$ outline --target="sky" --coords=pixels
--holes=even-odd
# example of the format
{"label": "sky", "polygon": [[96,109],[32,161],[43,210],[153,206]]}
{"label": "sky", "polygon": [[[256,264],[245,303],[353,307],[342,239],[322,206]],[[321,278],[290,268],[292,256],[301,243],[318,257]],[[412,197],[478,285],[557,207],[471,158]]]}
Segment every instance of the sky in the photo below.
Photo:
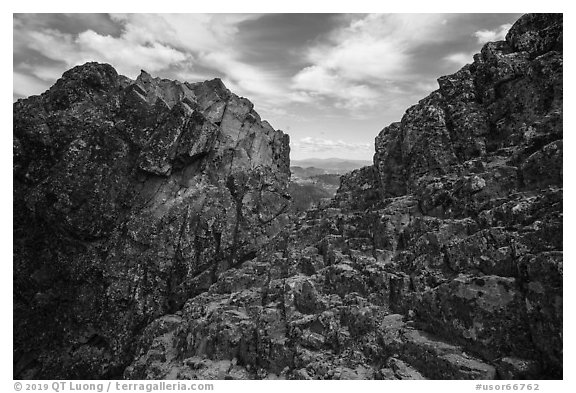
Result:
{"label": "sky", "polygon": [[437,78],[454,72],[473,59],[484,43],[502,39],[520,14],[478,14],[13,14],[13,100],[41,93],[50,87],[68,68],[90,61],[110,63],[119,73],[135,79],[142,69],[155,76],[192,82],[220,77],[231,91],[252,101],[256,111],[274,127],[291,135],[291,159],[336,157],[350,159],[371,160],[374,152],[374,139],[381,129],[395,121],[399,121],[406,110],[437,88]]}

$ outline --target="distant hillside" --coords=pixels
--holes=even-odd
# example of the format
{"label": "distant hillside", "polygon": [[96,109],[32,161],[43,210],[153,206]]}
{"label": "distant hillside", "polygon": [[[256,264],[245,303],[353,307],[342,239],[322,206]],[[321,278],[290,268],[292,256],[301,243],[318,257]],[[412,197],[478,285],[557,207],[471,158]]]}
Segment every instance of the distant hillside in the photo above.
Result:
{"label": "distant hillside", "polygon": [[328,186],[332,186],[336,187],[336,189],[339,187],[340,183],[340,175],[336,174],[318,174],[320,175],[316,175],[310,176],[310,179],[315,182],[324,184]]}
{"label": "distant hillside", "polygon": [[290,168],[292,177],[302,178],[302,179],[324,174],[327,174],[327,170],[314,167],[308,167],[304,168],[299,166],[291,166]]}
{"label": "distant hillside", "polygon": [[318,158],[308,158],[310,159],[298,160],[291,160],[291,165],[305,168],[312,167],[326,170],[326,173],[339,173],[341,174],[373,164],[373,161],[363,160],[351,160],[335,158],[320,159]]}
{"label": "distant hillside", "polygon": [[297,211],[301,212],[305,211],[325,198],[332,198],[336,193],[340,184],[340,180],[341,174],[337,173],[323,173],[326,171],[313,167],[307,168],[295,167],[291,167],[292,176],[289,190],[294,203],[293,208]]}
{"label": "distant hillside", "polygon": [[314,158],[303,160],[292,160],[290,169],[291,173],[291,179],[290,192],[294,201],[293,208],[297,211],[305,211],[325,198],[330,198],[335,195],[340,185],[340,176],[344,175],[352,171],[363,167],[372,165],[372,161],[350,160],[335,158],[322,159]]}
{"label": "distant hillside", "polygon": [[289,191],[292,197],[293,204],[292,209],[297,212],[303,212],[309,209],[313,204],[317,204],[323,199],[333,197],[336,191],[334,190],[328,191],[323,185],[314,183],[300,183],[292,182],[289,186]]}

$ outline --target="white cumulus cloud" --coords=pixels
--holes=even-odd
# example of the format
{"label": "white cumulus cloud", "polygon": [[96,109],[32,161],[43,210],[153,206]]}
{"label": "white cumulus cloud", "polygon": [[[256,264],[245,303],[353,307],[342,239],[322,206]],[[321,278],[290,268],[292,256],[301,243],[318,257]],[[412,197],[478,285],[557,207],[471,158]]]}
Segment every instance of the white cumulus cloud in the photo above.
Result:
{"label": "white cumulus cloud", "polygon": [[477,39],[478,43],[484,44],[488,42],[495,41],[504,40],[507,33],[512,26],[512,24],[504,24],[493,30],[480,30],[475,32],[474,35]]}
{"label": "white cumulus cloud", "polygon": [[412,75],[411,68],[412,50],[425,43],[443,40],[443,30],[447,16],[440,14],[413,14],[409,15],[399,14],[372,14],[351,21],[345,26],[335,30],[325,42],[311,47],[306,55],[310,65],[300,70],[293,78],[292,88],[296,91],[310,95],[336,100],[336,107],[356,109],[371,108],[379,104],[386,92],[394,88],[393,83],[408,80]]}
{"label": "white cumulus cloud", "polygon": [[462,66],[473,62],[473,57],[474,53],[468,53],[458,52],[460,53],[455,53],[448,55],[444,58],[447,62],[455,64],[458,66]]}

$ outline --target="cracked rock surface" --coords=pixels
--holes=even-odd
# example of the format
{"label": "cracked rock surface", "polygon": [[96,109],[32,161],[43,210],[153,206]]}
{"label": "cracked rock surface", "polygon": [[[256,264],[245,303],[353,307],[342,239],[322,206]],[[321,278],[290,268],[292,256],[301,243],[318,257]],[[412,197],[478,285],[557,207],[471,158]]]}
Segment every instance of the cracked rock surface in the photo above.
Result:
{"label": "cracked rock surface", "polygon": [[144,70],[134,82],[118,74],[110,65],[89,63],[69,70],[48,92],[14,103],[14,208],[15,360],[15,374],[24,377],[85,378],[120,376],[133,355],[137,338],[155,318],[180,310],[188,299],[208,289],[227,270],[253,258],[257,251],[287,224],[289,157],[289,137],[260,119],[251,102],[230,92],[219,79],[193,84],[151,78]]}

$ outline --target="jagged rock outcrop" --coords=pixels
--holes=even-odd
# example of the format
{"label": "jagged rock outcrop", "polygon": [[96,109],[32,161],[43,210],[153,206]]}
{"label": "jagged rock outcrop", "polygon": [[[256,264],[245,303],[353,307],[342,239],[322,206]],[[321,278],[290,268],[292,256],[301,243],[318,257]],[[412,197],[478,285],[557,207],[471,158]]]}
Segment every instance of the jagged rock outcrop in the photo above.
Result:
{"label": "jagged rock outcrop", "polygon": [[120,376],[134,353],[134,340],[151,320],[180,309],[188,299],[207,289],[227,270],[249,259],[287,223],[289,164],[289,138],[260,119],[251,102],[230,92],[219,79],[193,84],[154,78],[143,71],[135,81],[119,75],[110,65],[90,63],[68,70],[48,92],[14,103],[14,194],[15,378],[88,378]]}
{"label": "jagged rock outcrop", "polygon": [[[438,78],[439,89],[408,110],[400,122],[389,125],[377,136],[374,166],[356,172],[345,178],[335,204],[342,210],[363,209],[380,216],[369,229],[376,252],[390,255],[390,305],[393,311],[407,315],[424,330],[434,333],[497,365],[510,358],[525,360],[505,364],[527,364],[524,375],[558,377],[562,375],[562,69],[562,15],[524,15],[510,30],[505,41],[487,43],[473,61],[455,74]],[[361,196],[373,189],[379,189],[380,199],[362,197],[356,200],[351,195]],[[515,376],[502,370],[502,377]]]}
{"label": "jagged rock outcrop", "polygon": [[562,15],[535,14],[522,17],[511,29],[505,41],[486,44],[474,62],[453,75],[439,78],[439,89],[408,110],[401,121],[388,126],[377,136],[374,164],[343,177],[337,197],[289,221],[285,217],[288,152],[285,137],[260,120],[248,102],[229,93],[218,80],[193,85],[155,79],[144,73],[135,82],[119,76],[108,66],[90,64],[68,72],[47,94],[15,103],[15,321],[16,375],[23,377],[95,377],[210,379],[529,379],[562,378]]}

